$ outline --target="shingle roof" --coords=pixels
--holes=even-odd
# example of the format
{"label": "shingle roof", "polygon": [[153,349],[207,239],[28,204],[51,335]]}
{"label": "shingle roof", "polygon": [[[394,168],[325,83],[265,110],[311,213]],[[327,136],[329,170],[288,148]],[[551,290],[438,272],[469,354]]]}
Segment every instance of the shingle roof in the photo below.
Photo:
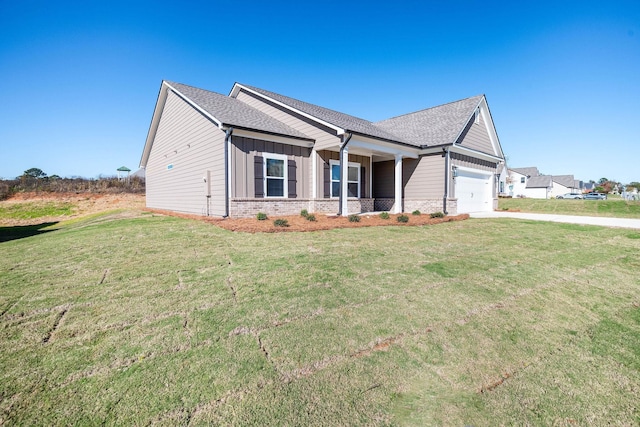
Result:
{"label": "shingle roof", "polygon": [[473,97],[392,118],[375,123],[376,126],[394,134],[411,143],[420,147],[455,143],[456,139],[467,124],[484,95],[479,95]]}
{"label": "shingle roof", "polygon": [[552,177],[548,175],[541,175],[537,176],[531,176],[527,181],[526,188],[546,188],[552,186]]}
{"label": "shingle roof", "polygon": [[509,170],[513,171],[525,176],[532,177],[539,176],[540,174],[537,168],[538,167],[526,167],[522,168],[510,168]]}
{"label": "shingle roof", "polygon": [[256,130],[264,131],[269,133],[311,140],[312,138],[293,128],[250,106],[245,103],[233,98],[214,92],[208,91],[179,83],[167,82],[167,83],[195,103],[201,108],[226,125],[239,127]]}
{"label": "shingle roof", "polygon": [[398,142],[407,143],[400,137],[383,129],[364,119],[353,116],[312,104],[249,85],[241,84],[242,86],[279,102],[297,110],[310,115],[344,130],[361,134],[366,136],[370,136]]}
{"label": "shingle roof", "polygon": [[552,179],[553,181],[558,183],[568,188],[573,188],[575,184],[575,181],[573,175],[563,175],[559,176],[553,176]]}

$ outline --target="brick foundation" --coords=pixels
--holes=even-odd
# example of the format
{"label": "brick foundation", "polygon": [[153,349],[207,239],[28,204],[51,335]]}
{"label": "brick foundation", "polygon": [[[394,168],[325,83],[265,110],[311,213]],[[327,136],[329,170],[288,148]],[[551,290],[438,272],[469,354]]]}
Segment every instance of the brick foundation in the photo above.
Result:
{"label": "brick foundation", "polygon": [[[295,215],[300,213],[304,208],[310,213],[336,214],[339,209],[339,199],[291,199],[237,198],[230,200],[229,209],[229,214],[231,218],[243,218],[252,217],[261,212],[271,216],[276,216]],[[374,205],[374,199],[362,198],[364,199],[348,199],[348,213],[356,213],[369,212],[373,211]]]}
{"label": "brick foundation", "polygon": [[[419,199],[415,200],[409,199],[403,199],[403,212],[411,212],[418,210],[422,213],[428,213],[443,212],[443,199]],[[395,205],[395,199],[391,198],[375,198],[375,211],[386,211],[393,212]],[[449,215],[457,215],[457,199],[447,199],[447,211]]]}

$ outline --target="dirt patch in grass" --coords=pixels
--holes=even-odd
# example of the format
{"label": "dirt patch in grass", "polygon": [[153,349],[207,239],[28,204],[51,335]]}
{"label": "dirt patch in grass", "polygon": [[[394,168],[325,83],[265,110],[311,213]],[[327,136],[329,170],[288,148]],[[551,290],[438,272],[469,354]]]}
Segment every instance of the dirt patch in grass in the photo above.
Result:
{"label": "dirt patch in grass", "polygon": [[[302,232],[325,230],[340,228],[353,228],[379,226],[418,226],[438,224],[445,222],[465,220],[469,218],[468,214],[438,218],[432,218],[427,214],[409,216],[409,220],[406,224],[397,221],[398,214],[390,214],[388,219],[383,219],[377,214],[361,214],[359,222],[350,221],[348,217],[342,217],[319,214],[315,215],[316,221],[309,221],[305,217],[297,215],[270,217],[264,221],[253,218],[226,219],[205,217],[160,210],[148,210],[154,213],[204,221],[231,231],[255,233],[262,232],[268,233],[293,231]],[[274,225],[274,220],[286,220],[288,226],[278,226]]]}

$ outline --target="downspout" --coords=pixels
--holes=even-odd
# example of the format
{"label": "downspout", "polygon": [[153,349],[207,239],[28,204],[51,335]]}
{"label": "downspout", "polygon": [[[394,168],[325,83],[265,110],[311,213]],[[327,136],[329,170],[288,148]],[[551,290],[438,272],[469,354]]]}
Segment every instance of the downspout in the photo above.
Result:
{"label": "downspout", "polygon": [[225,136],[224,148],[225,170],[225,213],[224,218],[228,218],[230,210],[229,202],[230,194],[230,166],[229,162],[230,146],[231,138],[233,131],[233,127],[229,127],[226,131]]}
{"label": "downspout", "polygon": [[344,195],[342,190],[343,188],[343,181],[346,177],[344,175],[344,169],[343,165],[344,157],[344,150],[352,137],[352,133],[346,135],[346,139],[343,134],[343,142],[340,147],[339,155],[340,169],[340,182],[339,203],[339,207],[338,216],[342,216],[342,208],[344,197],[347,195]]}
{"label": "downspout", "polygon": [[443,150],[445,157],[444,183],[445,184],[444,188],[443,205],[443,212],[446,216],[448,214],[447,207],[447,201],[449,194],[449,179],[450,157],[450,153],[449,148],[443,148]]}

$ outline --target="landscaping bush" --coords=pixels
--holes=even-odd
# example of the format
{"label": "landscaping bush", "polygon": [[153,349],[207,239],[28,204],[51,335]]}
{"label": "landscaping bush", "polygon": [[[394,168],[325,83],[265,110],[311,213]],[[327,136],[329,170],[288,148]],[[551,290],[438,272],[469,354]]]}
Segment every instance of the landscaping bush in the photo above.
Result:
{"label": "landscaping bush", "polygon": [[307,218],[309,215],[308,211],[306,210],[308,209],[302,209],[300,213],[301,216]]}
{"label": "landscaping bush", "polygon": [[409,217],[405,215],[401,215],[397,217],[397,221],[403,223],[408,223],[409,219]]}
{"label": "landscaping bush", "polygon": [[287,220],[285,219],[276,219],[274,222],[274,226],[279,227],[288,227],[289,225]]}
{"label": "landscaping bush", "polygon": [[311,214],[310,214],[306,216],[306,218],[308,221],[315,222],[316,220],[316,219],[315,215]]}
{"label": "landscaping bush", "polygon": [[261,220],[266,220],[268,219],[267,214],[260,212],[256,215],[257,220],[263,221]]}
{"label": "landscaping bush", "polygon": [[379,214],[379,216],[381,219],[385,219],[385,220],[390,218],[389,214],[387,212],[383,212]]}
{"label": "landscaping bush", "polygon": [[441,212],[434,212],[436,213],[431,213],[430,216],[432,218],[440,218],[444,217],[444,214]]}
{"label": "landscaping bush", "polygon": [[421,212],[418,210],[414,210],[412,213],[412,215],[421,215]]}
{"label": "landscaping bush", "polygon": [[360,222],[360,216],[355,214],[352,214],[348,216],[349,223],[350,222]]}

